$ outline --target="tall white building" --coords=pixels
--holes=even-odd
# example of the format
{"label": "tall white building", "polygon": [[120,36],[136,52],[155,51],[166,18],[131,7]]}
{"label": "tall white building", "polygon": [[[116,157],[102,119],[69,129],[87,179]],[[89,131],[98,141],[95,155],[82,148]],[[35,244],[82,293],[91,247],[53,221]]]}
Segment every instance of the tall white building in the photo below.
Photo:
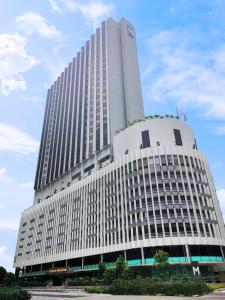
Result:
{"label": "tall white building", "polygon": [[138,62],[134,27],[123,18],[118,24],[112,18],[101,25],[81,49],[73,60],[61,74],[48,91],[45,115],[35,183],[35,190],[39,191],[46,187],[72,170],[76,174],[76,166],[88,160],[87,165],[96,160],[92,157],[97,156],[99,161],[106,152],[110,155],[109,145],[112,143],[112,139],[118,129],[126,127],[128,123],[134,120],[143,119],[144,115]]}
{"label": "tall white building", "polygon": [[17,273],[24,277],[47,276],[54,274],[70,274],[87,270],[96,270],[99,262],[104,261],[111,267],[119,255],[123,255],[130,266],[147,266],[153,264],[153,257],[156,249],[164,249],[169,252],[171,262],[190,264],[194,261],[207,268],[218,270],[224,266],[225,233],[223,220],[207,160],[198,148],[192,130],[188,125],[176,118],[162,118],[148,119],[144,118],[134,27],[124,19],[118,23],[109,18],[96,32],[81,50],[49,90],[47,101],[35,185],[35,194],[33,206],[23,212],[21,220],[14,263]]}

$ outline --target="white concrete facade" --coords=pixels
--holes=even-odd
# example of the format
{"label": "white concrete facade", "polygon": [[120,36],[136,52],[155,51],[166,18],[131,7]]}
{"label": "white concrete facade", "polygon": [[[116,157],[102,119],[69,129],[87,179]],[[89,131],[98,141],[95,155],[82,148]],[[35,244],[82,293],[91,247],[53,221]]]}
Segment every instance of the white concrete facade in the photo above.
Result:
{"label": "white concrete facade", "polygon": [[[225,246],[225,237],[224,224],[207,159],[197,148],[195,138],[190,127],[182,121],[164,118],[143,121],[129,127],[115,136],[113,142],[114,158],[111,163],[108,159],[101,165],[96,164],[95,168],[84,177],[80,179],[76,177],[67,187],[23,212],[21,220],[14,263],[14,267],[21,267],[87,256],[128,249],[161,246],[189,245]],[[150,145],[144,149],[142,133],[148,131],[150,139]],[[174,129],[179,131],[181,142],[176,140]]]}

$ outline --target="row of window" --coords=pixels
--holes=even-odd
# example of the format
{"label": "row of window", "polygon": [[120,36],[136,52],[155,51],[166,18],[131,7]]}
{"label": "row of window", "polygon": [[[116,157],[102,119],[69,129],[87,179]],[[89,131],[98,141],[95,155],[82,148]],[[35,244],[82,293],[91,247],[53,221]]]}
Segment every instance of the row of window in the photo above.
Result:
{"label": "row of window", "polygon": [[[85,187],[78,189],[60,201],[50,204],[46,212],[44,211],[38,212],[28,220],[21,227],[21,238],[22,244],[29,243],[33,240],[46,240],[45,246],[51,255],[55,250],[57,254],[66,250],[69,245],[70,250],[81,249],[84,247],[99,247],[107,240],[106,236],[111,235],[113,232],[105,232],[105,230],[120,230],[121,226],[120,223],[133,227],[146,226],[145,221],[151,225],[155,222],[163,221],[163,226],[168,223],[168,219],[175,219],[183,218],[186,223],[186,218],[194,219],[196,223],[216,221],[213,205],[209,190],[203,162],[196,158],[185,156],[168,155],[146,157],[128,163],[124,166],[88,183]],[[177,161],[180,165],[184,164],[186,166],[184,170],[181,168],[175,170],[159,171],[154,170],[154,172],[150,170],[151,164],[157,161],[160,163],[164,162],[169,163],[171,158],[173,163]],[[148,184],[154,178],[161,179],[166,181],[162,182]],[[177,180],[177,177],[183,178],[189,178],[188,183],[183,180]],[[56,249],[50,248],[53,244],[57,245]],[[220,235],[214,228],[214,234]],[[98,243],[93,245],[93,239]],[[96,234],[99,239],[94,239]],[[73,234],[70,238],[67,234]],[[57,216],[57,224],[53,225],[56,221]],[[149,193],[154,190],[154,194]]]}
{"label": "row of window", "polygon": [[[214,227],[213,223],[188,223],[184,222],[180,223],[173,223],[165,223],[162,225],[159,224],[155,225],[153,224],[149,226],[147,224],[145,225],[134,227],[129,227],[128,231],[123,231],[119,228],[115,226],[115,229],[111,226],[109,230],[107,230],[103,241],[106,246],[123,242],[127,242],[151,238],[156,238],[186,236],[199,236],[204,237],[215,236]],[[101,241],[99,235],[95,232],[88,232],[85,248],[94,247],[97,241]],[[79,234],[73,232],[70,239],[72,244],[79,243]],[[57,240],[56,244],[57,248],[65,246],[66,238],[63,237],[61,241]],[[52,245],[46,245],[45,250],[49,251],[52,247]],[[31,254],[32,250],[27,250],[25,255]],[[40,251],[40,248],[35,248],[35,253]],[[20,251],[17,256],[21,256],[22,254]],[[51,239],[52,237],[48,238]],[[40,243],[40,241],[37,242]]]}

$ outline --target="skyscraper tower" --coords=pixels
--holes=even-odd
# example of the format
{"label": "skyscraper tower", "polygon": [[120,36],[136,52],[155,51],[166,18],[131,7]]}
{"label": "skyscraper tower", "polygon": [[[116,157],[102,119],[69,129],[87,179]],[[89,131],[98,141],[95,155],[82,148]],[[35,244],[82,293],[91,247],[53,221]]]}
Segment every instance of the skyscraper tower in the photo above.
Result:
{"label": "skyscraper tower", "polygon": [[123,255],[129,265],[147,266],[153,264],[155,249],[164,249],[169,252],[171,262],[190,264],[197,261],[202,268],[218,270],[224,265],[225,232],[223,220],[207,160],[198,148],[191,128],[177,116],[161,118],[144,116],[136,43],[136,36],[134,26],[122,18],[118,23],[110,19],[101,25],[81,49],[73,60],[52,85],[48,92],[35,183],[34,205],[23,212],[21,220],[14,263],[17,274],[23,277],[48,276],[55,274],[70,274],[87,270],[97,270],[99,261],[104,261],[112,267],[118,255]]}
{"label": "skyscraper tower", "polygon": [[88,159],[111,144],[116,131],[121,128],[125,128],[129,122],[144,118],[141,88],[134,27],[124,19],[118,23],[110,19],[102,24],[85,44],[65,70],[61,74],[48,91],[47,101],[35,183],[35,189],[40,190],[73,169],[82,162]]}

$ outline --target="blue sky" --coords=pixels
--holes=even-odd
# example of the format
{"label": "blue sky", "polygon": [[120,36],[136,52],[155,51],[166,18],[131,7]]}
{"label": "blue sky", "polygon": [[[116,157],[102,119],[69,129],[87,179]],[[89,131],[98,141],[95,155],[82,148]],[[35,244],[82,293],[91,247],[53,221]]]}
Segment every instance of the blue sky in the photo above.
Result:
{"label": "blue sky", "polygon": [[151,114],[174,114],[177,107],[188,114],[188,121],[195,131],[199,147],[208,156],[221,206],[225,217],[225,46],[225,0],[115,0],[110,1],[54,0],[9,0],[0,2],[0,264],[11,270],[16,242],[20,213],[33,203],[33,185],[47,89],[92,33],[94,28],[103,20],[111,16],[117,20],[124,17],[134,24],[136,29],[143,94],[146,115]]}

